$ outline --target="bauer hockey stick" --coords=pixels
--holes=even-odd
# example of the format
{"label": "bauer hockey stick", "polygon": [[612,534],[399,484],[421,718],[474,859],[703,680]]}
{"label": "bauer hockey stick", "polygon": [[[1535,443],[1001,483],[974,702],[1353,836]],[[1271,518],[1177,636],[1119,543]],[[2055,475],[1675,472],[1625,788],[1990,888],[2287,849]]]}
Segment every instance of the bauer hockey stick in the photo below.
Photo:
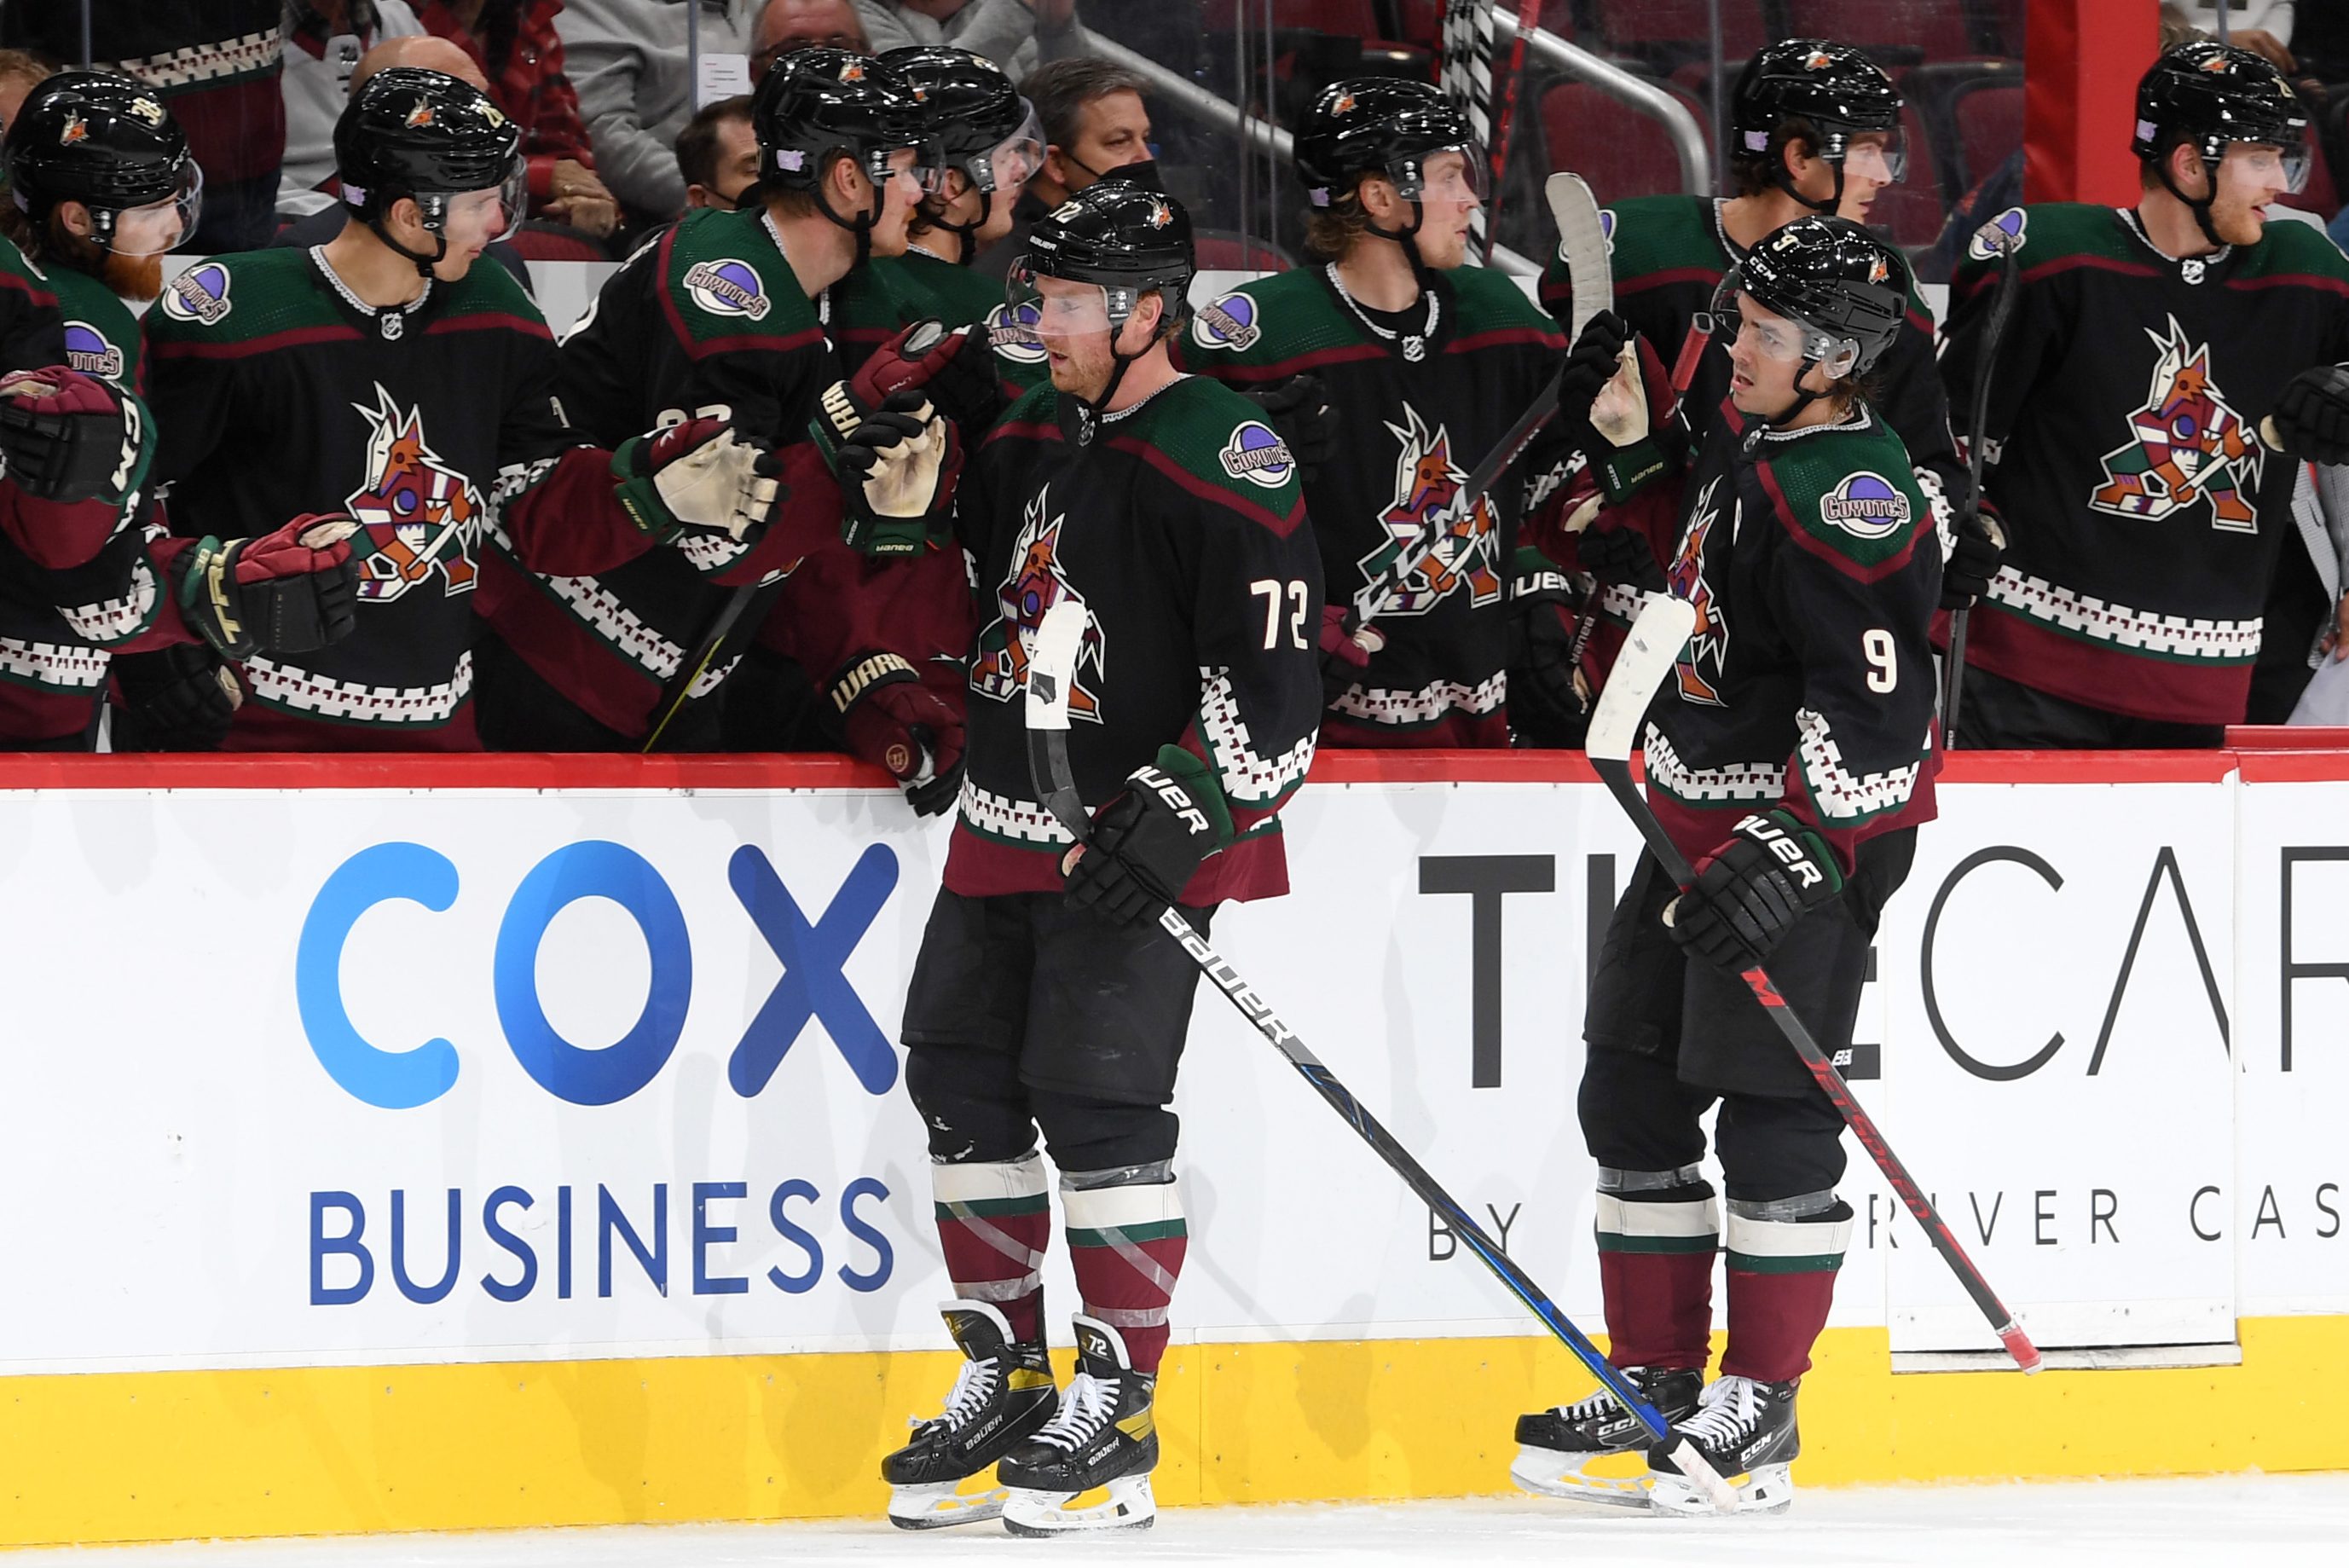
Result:
{"label": "bauer hockey stick", "polygon": [[[1628,758],[1633,741],[1640,736],[1649,705],[1694,628],[1694,610],[1687,600],[1657,595],[1642,609],[1601,693],[1586,740],[1588,759],[1668,876],[1683,891],[1693,885],[1697,875],[1630,779]],[[1847,1082],[1776,988],[1766,970],[1758,964],[1739,975],[1799,1057],[1984,1316],[2016,1364],[2026,1375],[2041,1369],[2041,1354],[1990,1286],[1848,1088]]]}
{"label": "bauer hockey stick", "polygon": [[[1598,1350],[1550,1298],[1359,1101],[1224,957],[1170,905],[1158,916],[1158,923],[1217,989],[1433,1212],[1440,1214],[1469,1249],[1605,1387],[1659,1443],[1677,1442],[1671,1459],[1724,1513],[1736,1510],[1737,1494],[1689,1441],[1677,1438],[1663,1417]],[[1047,613],[1035,636],[1027,676],[1025,714],[1030,774],[1045,807],[1081,846],[1092,825],[1075,782],[1068,751],[1070,688],[1088,621],[1086,609],[1064,598]]]}
{"label": "bauer hockey stick", "polygon": [[[1994,221],[1977,232],[1977,239],[1986,237],[2001,254],[2001,273],[1997,294],[1985,326],[1973,390],[1967,462],[1970,491],[1967,503],[1975,521],[1980,521],[1990,389],[1997,356],[2014,307],[2020,238]],[[1947,675],[1942,712],[1943,745],[1951,744],[1959,717],[1971,606],[1970,603],[1951,612]]]}

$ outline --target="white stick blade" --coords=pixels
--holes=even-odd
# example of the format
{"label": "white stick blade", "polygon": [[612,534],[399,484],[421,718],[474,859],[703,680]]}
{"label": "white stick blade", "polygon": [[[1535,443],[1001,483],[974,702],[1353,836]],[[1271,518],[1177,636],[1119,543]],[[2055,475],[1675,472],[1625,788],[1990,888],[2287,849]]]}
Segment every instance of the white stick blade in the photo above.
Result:
{"label": "white stick blade", "polygon": [[1651,597],[1635,621],[1607,677],[1586,736],[1586,754],[1607,760],[1625,760],[1640,738],[1640,726],[1652,697],[1671,671],[1695,624],[1695,609],[1690,602],[1663,594]]}
{"label": "white stick blade", "polygon": [[1030,729],[1069,730],[1071,723],[1068,709],[1070,687],[1089,622],[1087,608],[1071,599],[1062,598],[1048,610],[1030,643],[1030,663],[1026,683],[1026,727]]}
{"label": "white stick blade", "polygon": [[1613,288],[1606,236],[1596,201],[1587,182],[1578,174],[1563,171],[1549,176],[1544,192],[1560,236],[1560,252],[1571,272],[1572,289],[1569,328],[1576,336],[1593,315],[1612,308]]}

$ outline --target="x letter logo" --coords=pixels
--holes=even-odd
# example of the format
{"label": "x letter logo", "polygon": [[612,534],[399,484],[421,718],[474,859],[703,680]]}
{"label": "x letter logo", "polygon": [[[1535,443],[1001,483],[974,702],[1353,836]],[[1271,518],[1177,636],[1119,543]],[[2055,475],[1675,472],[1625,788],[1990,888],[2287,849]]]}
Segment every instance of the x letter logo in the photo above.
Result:
{"label": "x letter logo", "polygon": [[730,1062],[729,1081],[744,1099],[759,1095],[811,1019],[818,1017],[866,1091],[880,1096],[894,1087],[898,1070],[895,1054],[844,974],[844,965],[885,903],[898,879],[897,859],[886,846],[875,843],[866,849],[817,923],[812,925],[761,851],[748,844],[737,850],[729,862],[730,884],[784,969],[772,991],[747,1028]]}

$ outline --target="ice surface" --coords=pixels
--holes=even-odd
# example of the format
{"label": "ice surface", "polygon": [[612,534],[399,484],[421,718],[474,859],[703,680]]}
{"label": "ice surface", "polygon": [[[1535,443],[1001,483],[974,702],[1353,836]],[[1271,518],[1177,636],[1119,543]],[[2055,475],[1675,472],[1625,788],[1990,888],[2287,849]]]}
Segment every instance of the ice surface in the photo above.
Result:
{"label": "ice surface", "polygon": [[1792,1513],[1775,1518],[1687,1522],[1536,1499],[1366,1505],[1163,1510],[1153,1532],[1044,1542],[1014,1540],[989,1524],[916,1535],[872,1521],[727,1526],[665,1526],[90,1549],[19,1554],[16,1563],[102,1568],[735,1568],[739,1565],[970,1562],[1017,1563],[1401,1562],[1448,1561],[1620,1563],[1635,1568],[1950,1564],[1979,1568],[2096,1568],[2102,1564],[2328,1564],[2349,1561],[2349,1473],[2324,1475],[1816,1491],[1800,1494]]}

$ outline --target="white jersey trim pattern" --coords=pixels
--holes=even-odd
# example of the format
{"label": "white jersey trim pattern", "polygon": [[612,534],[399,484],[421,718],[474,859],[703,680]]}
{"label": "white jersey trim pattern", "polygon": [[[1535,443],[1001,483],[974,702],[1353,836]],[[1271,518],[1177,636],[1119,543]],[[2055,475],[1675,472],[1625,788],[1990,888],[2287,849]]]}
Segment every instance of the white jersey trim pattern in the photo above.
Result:
{"label": "white jersey trim pattern", "polygon": [[1403,727],[1435,723],[1454,711],[1485,716],[1500,710],[1506,699],[1506,674],[1498,671],[1474,687],[1441,680],[1415,692],[1353,686],[1332,705],[1333,712],[1372,724]]}
{"label": "white jersey trim pattern", "polygon": [[471,652],[461,654],[450,682],[436,686],[412,688],[378,687],[342,682],[255,655],[238,665],[254,696],[273,706],[318,717],[390,725],[436,726],[449,721],[470,695],[473,678]]}
{"label": "white jersey trim pattern", "polygon": [[688,532],[677,540],[674,546],[696,572],[705,575],[716,574],[730,568],[750,553],[754,547],[750,542],[740,542],[719,534]]}
{"label": "white jersey trim pattern", "polygon": [[105,685],[111,656],[102,649],[66,645],[0,636],[0,675],[54,689],[76,691],[92,690]]}
{"label": "white jersey trim pattern", "polygon": [[1767,762],[1735,763],[1715,769],[1692,769],[1683,763],[1662,731],[1651,726],[1643,747],[1649,781],[1676,799],[1688,801],[1775,801],[1784,798],[1787,771],[1783,764]]}
{"label": "white jersey trim pattern", "polygon": [[142,558],[134,566],[130,594],[80,606],[57,606],[61,616],[76,634],[91,643],[105,645],[127,641],[151,625],[159,607],[159,584],[149,562]]}
{"label": "white jersey trim pattern", "polygon": [[256,75],[267,70],[282,53],[281,28],[273,27],[228,39],[188,46],[150,57],[116,62],[114,68],[136,77],[150,89],[172,89],[202,82]]}
{"label": "white jersey trim pattern", "polygon": [[1038,802],[1016,799],[983,789],[966,773],[958,803],[960,818],[973,830],[993,838],[1030,843],[1061,845],[1074,843],[1073,837]]}
{"label": "white jersey trim pattern", "polygon": [[2191,618],[2142,611],[2069,590],[2004,566],[1990,586],[1989,598],[2010,610],[2067,633],[2162,656],[2219,662],[2251,662],[2258,656],[2263,620],[2232,621]]}
{"label": "white jersey trim pattern", "polygon": [[1199,711],[1202,734],[1217,766],[1218,779],[1227,801],[1253,805],[1278,800],[1302,781],[1311,764],[1317,732],[1309,732],[1286,752],[1275,757],[1262,756],[1252,748],[1248,727],[1242,717],[1227,667],[1202,667],[1203,687]]}
{"label": "white jersey trim pattern", "polygon": [[[1858,820],[1903,805],[1912,796],[1922,761],[1878,774],[1856,774],[1846,767],[1825,716],[1807,708],[1796,709],[1797,753],[1816,809],[1824,820]],[[1920,747],[1920,752],[1930,749],[1930,734]]]}

